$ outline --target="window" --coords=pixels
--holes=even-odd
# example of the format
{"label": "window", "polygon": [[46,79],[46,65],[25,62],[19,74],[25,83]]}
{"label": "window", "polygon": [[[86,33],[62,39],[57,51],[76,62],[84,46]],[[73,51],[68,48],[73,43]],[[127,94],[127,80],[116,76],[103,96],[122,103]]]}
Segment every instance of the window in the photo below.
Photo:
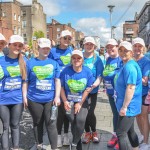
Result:
{"label": "window", "polygon": [[4,17],[6,17],[6,12],[3,12],[2,15]]}
{"label": "window", "polygon": [[14,20],[16,20],[16,14],[14,12]]}
{"label": "window", "polygon": [[18,22],[20,22],[20,15],[18,15]]}
{"label": "window", "polygon": [[22,15],[25,16],[26,16],[26,11],[22,11]]}
{"label": "window", "polygon": [[24,39],[26,36],[26,34],[23,34]]}
{"label": "window", "polygon": [[57,32],[61,31],[60,30],[60,28],[57,28]]}
{"label": "window", "polygon": [[18,27],[18,35],[21,35],[21,29],[22,28]]}
{"label": "window", "polygon": [[22,28],[26,27],[26,21],[22,21]]}
{"label": "window", "polygon": [[14,26],[14,34],[17,34],[17,28],[18,27]]}
{"label": "window", "polygon": [[57,39],[61,38],[60,37],[60,34],[57,34]]}
{"label": "window", "polygon": [[133,29],[131,28],[127,28],[127,31],[133,31]]}

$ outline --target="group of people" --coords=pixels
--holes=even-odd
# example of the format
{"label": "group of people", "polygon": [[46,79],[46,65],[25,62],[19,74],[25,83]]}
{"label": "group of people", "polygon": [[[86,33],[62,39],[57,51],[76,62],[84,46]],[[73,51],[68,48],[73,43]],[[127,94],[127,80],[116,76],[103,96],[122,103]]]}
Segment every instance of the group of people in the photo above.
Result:
{"label": "group of people", "polygon": [[[85,37],[83,43],[83,50],[74,50],[71,45],[72,37],[71,31],[63,30],[60,35],[59,45],[53,47],[51,41],[46,38],[41,38],[37,40],[38,48],[38,56],[28,59],[23,55],[22,51],[24,47],[24,41],[22,37],[18,35],[12,35],[7,43],[3,35],[0,33],[0,116],[3,126],[3,132],[1,138],[1,145],[3,150],[9,150],[10,146],[9,139],[9,126],[11,130],[12,145],[13,150],[19,150],[19,141],[20,137],[19,124],[21,117],[24,108],[28,108],[33,120],[33,128],[36,145],[37,150],[41,150],[43,145],[43,128],[45,125],[52,150],[54,150],[65,145],[70,145],[70,150],[82,150],[82,143],[86,144],[93,140],[94,144],[99,142],[99,136],[96,130],[96,117],[94,113],[97,101],[97,95],[101,81],[104,80],[106,91],[113,114],[113,123],[114,131],[112,137],[108,142],[107,146],[112,147],[117,150],[129,150],[127,135],[134,150],[144,150],[148,149],[149,126],[148,111],[150,95],[148,83],[150,84],[150,74],[149,72],[150,60],[144,56],[145,46],[143,39],[139,38],[135,38],[132,43],[124,41],[119,44],[115,39],[109,39],[107,42],[105,47],[108,55],[106,62],[95,52],[96,48],[96,44],[93,37]],[[136,117],[141,135],[139,139],[134,129],[134,121]],[[70,123],[71,125],[72,140],[70,144],[68,133]],[[4,56],[3,49],[8,44],[9,53]],[[64,134],[62,134],[62,128],[64,125]],[[56,118],[52,117],[56,114]],[[58,108],[58,114],[56,113]]]}

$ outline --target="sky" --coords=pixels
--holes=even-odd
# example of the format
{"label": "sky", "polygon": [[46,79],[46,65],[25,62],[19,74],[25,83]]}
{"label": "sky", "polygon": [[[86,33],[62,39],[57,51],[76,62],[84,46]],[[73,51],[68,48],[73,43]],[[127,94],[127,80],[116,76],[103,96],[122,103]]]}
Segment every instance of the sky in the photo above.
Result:
{"label": "sky", "polygon": [[[109,5],[113,5],[115,6],[112,13],[112,26],[116,26],[115,31],[115,38],[117,39],[121,39],[123,35],[123,26],[124,21],[129,20],[134,20],[134,17],[136,12],[139,14],[142,9],[144,5],[148,0],[37,0],[42,4],[45,14],[46,12],[47,18],[47,22],[50,23],[52,18],[63,24],[66,24],[71,23],[72,27],[79,31],[81,31],[87,36],[99,36],[101,39],[101,44],[104,45],[106,41],[110,38],[111,34],[110,31],[110,14],[109,10],[107,6]],[[17,0],[20,2],[24,4],[31,4],[33,0]],[[126,14],[121,18],[121,17],[127,9],[128,7],[128,10]],[[11,1],[9,0],[1,0],[4,1]]]}

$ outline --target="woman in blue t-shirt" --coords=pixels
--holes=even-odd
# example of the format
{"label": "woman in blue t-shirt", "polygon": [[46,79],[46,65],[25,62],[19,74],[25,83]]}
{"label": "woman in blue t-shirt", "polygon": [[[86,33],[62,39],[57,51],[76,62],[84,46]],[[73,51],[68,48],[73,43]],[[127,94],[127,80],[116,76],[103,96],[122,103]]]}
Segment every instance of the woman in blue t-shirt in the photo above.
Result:
{"label": "woman in blue t-shirt", "polygon": [[83,143],[88,143],[92,140],[94,143],[98,143],[99,141],[99,137],[97,132],[96,131],[96,117],[94,113],[95,107],[96,107],[97,97],[98,90],[102,74],[104,67],[102,61],[98,55],[94,52],[96,46],[95,41],[93,37],[85,37],[84,42],[83,40],[84,48],[84,54],[83,52],[84,58],[84,66],[86,66],[92,71],[95,81],[93,85],[93,89],[94,88],[90,93],[88,97],[89,107],[87,118],[86,117],[85,130],[86,132],[83,137],[82,140]]}
{"label": "woman in blue t-shirt", "polygon": [[4,36],[0,33],[0,57],[4,56],[3,51],[3,49],[6,45],[6,40]]}
{"label": "woman in blue t-shirt", "polygon": [[30,59],[27,63],[27,79],[26,88],[25,86],[23,90],[24,102],[25,106],[28,106],[30,112],[33,119],[34,133],[37,149],[42,149],[43,139],[43,127],[44,121],[47,130],[49,141],[53,150],[57,149],[57,137],[56,118],[55,120],[51,119],[52,112],[52,108],[58,108],[56,107],[52,107],[53,105],[58,106],[60,103],[60,88],[61,88],[59,76],[60,76],[60,71],[59,66],[57,62],[49,58],[48,57],[50,51],[51,45],[51,41],[45,38],[41,38],[39,39],[38,40],[38,46],[39,57]]}
{"label": "woman in blue t-shirt", "polygon": [[86,118],[88,111],[88,103],[86,99],[86,98],[91,90],[92,90],[92,86],[94,81],[94,79],[93,75],[91,71],[88,67],[84,66],[83,65],[83,56],[82,51],[78,50],[74,50],[72,53],[71,62],[72,65],[69,66],[64,69],[61,74],[61,87],[62,85],[61,92],[61,97],[64,103],[64,107],[66,112],[66,116],[67,116],[71,123],[71,129],[73,137],[71,148],[74,149],[82,150],[81,139],[80,141],[83,131],[84,133],[84,129]]}
{"label": "woman in blue t-shirt", "polygon": [[[54,60],[59,64],[60,70],[61,71],[68,65],[70,65],[71,54],[73,50],[73,48],[69,45],[71,45],[72,37],[72,35],[70,31],[68,30],[63,30],[60,35],[60,44],[57,46],[52,48],[50,53],[49,57]],[[64,145],[68,145],[70,144],[69,141],[68,128],[69,130],[69,121],[67,117],[66,118],[65,113],[64,106],[63,101],[58,109],[58,117],[57,122],[58,138],[57,146],[60,147],[62,147]],[[64,123],[64,135],[63,137],[61,133],[62,131],[62,127]],[[62,140],[63,138],[63,142],[62,144]]]}
{"label": "woman in blue t-shirt", "polygon": [[12,35],[9,40],[8,49],[9,47],[9,54],[6,56],[0,58],[0,117],[2,121],[3,125],[3,132],[1,140],[2,144],[2,150],[6,150],[10,149],[9,145],[9,125],[11,130],[12,146],[14,150],[19,150],[19,141],[20,137],[19,124],[21,117],[23,109],[23,104],[22,89],[23,83],[26,79],[26,66],[23,58],[20,52],[23,47],[24,41],[22,37],[18,35]]}
{"label": "woman in blue t-shirt", "polygon": [[114,93],[114,78],[117,72],[121,66],[122,62],[119,56],[118,55],[118,44],[116,40],[114,39],[109,39],[107,42],[106,46],[106,50],[109,56],[107,59],[105,67],[103,73],[103,77],[105,85],[106,91],[111,108],[113,115],[113,134],[110,140],[108,141],[107,146],[110,147],[115,147],[117,150],[118,144],[118,139],[116,135],[116,130],[118,118],[118,114],[117,109],[115,104]]}
{"label": "woman in blue t-shirt", "polygon": [[139,129],[141,133],[141,135],[139,135],[139,142],[142,143],[140,146],[141,149],[148,149],[149,145],[148,146],[149,131],[149,127],[148,110],[149,104],[147,104],[145,103],[145,99],[148,93],[148,76],[150,69],[150,61],[145,55],[144,57],[145,45],[144,40],[138,37],[138,38],[133,39],[132,44],[133,46],[134,58],[138,64],[141,70],[142,74],[142,110],[141,114],[137,116],[137,122]]}
{"label": "woman in blue t-shirt", "polygon": [[133,54],[132,47],[131,43],[127,42],[128,41],[124,41],[120,43],[119,48],[119,55],[123,62],[123,65],[119,70],[116,75],[114,79],[115,89],[116,105],[119,115],[117,126],[117,130],[116,131],[119,143],[119,145],[118,150],[129,150],[130,148],[128,144],[128,141],[127,136],[129,139],[130,143],[134,150],[138,150],[139,144],[138,138],[136,133],[134,129],[134,121],[136,116],[141,113],[141,109],[142,99],[141,94],[142,96],[142,76],[141,71],[139,66],[133,59]]}

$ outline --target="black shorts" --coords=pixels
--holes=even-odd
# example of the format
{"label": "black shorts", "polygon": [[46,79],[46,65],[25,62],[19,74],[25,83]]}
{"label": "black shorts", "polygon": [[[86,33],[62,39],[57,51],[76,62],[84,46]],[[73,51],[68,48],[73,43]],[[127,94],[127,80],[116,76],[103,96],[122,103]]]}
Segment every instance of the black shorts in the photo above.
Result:
{"label": "black shorts", "polygon": [[143,95],[142,98],[142,105],[147,106],[149,106],[149,104],[145,104],[145,100],[147,95]]}

